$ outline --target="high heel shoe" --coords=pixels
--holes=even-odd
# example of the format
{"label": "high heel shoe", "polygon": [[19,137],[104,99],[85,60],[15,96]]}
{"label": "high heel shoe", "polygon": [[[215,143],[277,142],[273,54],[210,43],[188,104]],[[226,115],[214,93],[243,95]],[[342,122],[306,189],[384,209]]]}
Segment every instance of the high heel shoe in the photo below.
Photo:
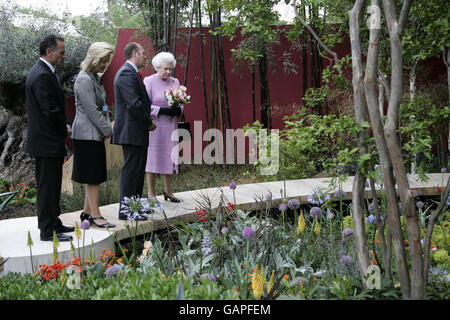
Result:
{"label": "high heel shoe", "polygon": [[90,217],[91,219],[90,215],[84,212],[83,211],[80,215],[80,219],[81,221],[88,220],[90,223]]}
{"label": "high heel shoe", "polygon": [[164,198],[167,202],[167,199],[170,199],[170,201],[175,203],[179,203],[180,201],[179,199],[175,197],[170,197],[164,190]]}
{"label": "high heel shoe", "polygon": [[[104,217],[100,216],[95,218],[90,217],[90,222],[96,226],[100,228],[106,228],[106,227],[110,228],[114,228],[115,226],[115,225],[108,222]],[[107,222],[104,224],[96,224],[98,223],[94,222],[98,220],[104,220]]]}

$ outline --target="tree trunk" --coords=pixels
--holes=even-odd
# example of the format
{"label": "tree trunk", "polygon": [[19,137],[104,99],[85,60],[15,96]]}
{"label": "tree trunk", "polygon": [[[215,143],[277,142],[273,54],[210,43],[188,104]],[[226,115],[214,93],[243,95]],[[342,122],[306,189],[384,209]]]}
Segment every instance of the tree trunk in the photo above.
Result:
{"label": "tree trunk", "polygon": [[204,103],[205,113],[205,117],[206,129],[207,129],[211,128],[211,124],[210,122],[208,109],[207,94],[206,84],[205,77],[204,56],[203,43],[203,32],[201,20],[201,0],[198,0],[198,19],[200,36],[200,42],[201,62],[202,76],[201,80],[203,85]]}
{"label": "tree trunk", "polygon": [[222,36],[220,31],[221,23],[221,11],[219,6],[217,14],[217,21],[219,30],[217,43],[218,41],[218,52],[219,64],[219,68],[221,75],[221,80],[223,89],[222,90],[222,94],[224,97],[224,111],[226,111],[226,115],[225,119],[227,120],[228,127],[232,129],[231,122],[231,117],[229,105],[228,91],[227,86],[224,57],[222,42]]}
{"label": "tree trunk", "polygon": [[396,179],[398,186],[398,191],[403,207],[403,211],[406,218],[407,229],[412,266],[411,271],[411,299],[423,299],[424,292],[423,279],[423,269],[422,250],[420,240],[420,231],[414,203],[414,198],[410,189],[397,135],[397,131],[399,115],[399,111],[403,90],[402,86],[403,66],[401,36],[405,27],[410,6],[409,0],[404,1],[399,20],[397,21],[394,5],[390,0],[383,0],[383,7],[389,31],[391,51],[391,94],[389,98],[388,112],[384,129],[389,154],[396,173]]}
{"label": "tree trunk", "polygon": [[[417,62],[414,62],[409,73],[409,81],[410,99],[410,103],[414,102],[416,90],[416,70]],[[417,162],[416,161],[416,156],[414,153],[413,158],[414,158],[411,163],[411,173],[414,174],[416,173]],[[415,118],[415,116],[413,113],[411,121],[414,122]],[[414,141],[414,135],[412,135],[411,140]]]}
{"label": "tree trunk", "polygon": [[192,34],[193,22],[193,18],[195,10],[195,0],[194,0],[192,6],[192,10],[190,18],[189,31],[188,39],[187,52],[186,63],[184,76],[184,80],[183,85],[186,86],[187,84],[187,79],[189,63],[190,53],[191,44]]}
{"label": "tree trunk", "polygon": [[[178,15],[178,0],[175,0],[174,3],[174,11],[173,30],[173,38],[172,53],[176,59],[176,52],[177,34]],[[174,68],[173,70],[173,77],[175,77],[175,73],[176,71]]]}
{"label": "tree trunk", "polygon": [[[359,22],[362,16],[362,9],[364,0],[357,0],[353,8],[349,12],[350,22],[350,40],[351,44],[353,77],[352,81],[353,85],[355,115],[357,120],[360,124],[366,120],[366,103],[364,93],[363,72],[361,51]],[[365,231],[365,222],[363,209],[365,180],[363,175],[358,171],[354,179],[352,193],[353,221],[354,219],[356,246],[361,277],[364,279],[366,275],[366,271],[369,266],[369,254],[367,244],[367,239]],[[362,154],[367,153],[367,148],[364,143],[364,135],[360,134],[358,141],[358,146]],[[366,282],[363,280],[363,285],[367,287]]]}
{"label": "tree trunk", "polygon": [[[447,78],[448,84],[447,82],[448,88],[448,104],[450,107],[450,47],[448,48],[447,49],[447,53],[444,49],[443,54],[443,61],[446,66],[447,70]],[[450,154],[450,127],[449,125],[448,140],[448,151]]]}

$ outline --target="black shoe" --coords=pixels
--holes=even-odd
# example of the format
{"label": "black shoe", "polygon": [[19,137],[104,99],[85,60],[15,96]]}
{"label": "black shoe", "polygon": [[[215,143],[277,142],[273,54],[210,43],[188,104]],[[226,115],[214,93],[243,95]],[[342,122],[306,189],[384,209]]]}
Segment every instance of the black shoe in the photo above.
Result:
{"label": "black shoe", "polygon": [[83,211],[80,215],[80,220],[82,221],[86,220],[90,221],[91,217],[90,215],[84,212]]}
{"label": "black shoe", "polygon": [[56,234],[61,233],[73,232],[75,228],[73,227],[66,226],[62,225],[55,227]]}
{"label": "black shoe", "polygon": [[[147,217],[140,215],[138,215],[135,219],[135,220],[142,221],[146,221],[147,219]],[[119,220],[128,220],[128,216],[125,214],[123,214],[119,213]]]}
{"label": "black shoe", "polygon": [[[69,235],[67,235],[63,233],[56,233],[56,237],[57,237],[59,241],[63,242],[65,241],[69,241],[73,239],[73,237]],[[41,234],[40,239],[42,241],[53,241],[53,235],[47,236],[42,236]]]}
{"label": "black shoe", "polygon": [[[114,228],[115,226],[115,225],[108,222],[104,217],[100,216],[101,217],[94,218],[90,217],[90,222],[96,226],[100,228],[106,228],[106,227],[110,228]],[[98,221],[99,220],[104,220],[107,222],[104,224],[98,224],[94,221]]]}
{"label": "black shoe", "polygon": [[175,203],[179,203],[180,201],[179,199],[175,197],[170,197],[164,190],[164,198],[167,202],[167,199],[170,199],[170,201]]}

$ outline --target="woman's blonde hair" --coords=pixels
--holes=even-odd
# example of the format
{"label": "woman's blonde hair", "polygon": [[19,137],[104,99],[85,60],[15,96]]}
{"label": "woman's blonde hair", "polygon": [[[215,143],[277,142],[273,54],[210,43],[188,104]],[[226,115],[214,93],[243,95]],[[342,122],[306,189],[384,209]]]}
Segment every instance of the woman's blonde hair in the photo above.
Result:
{"label": "woman's blonde hair", "polygon": [[94,42],[89,48],[86,56],[84,60],[80,65],[81,70],[86,71],[90,71],[99,64],[100,60],[114,52],[114,48],[111,44],[104,42]]}

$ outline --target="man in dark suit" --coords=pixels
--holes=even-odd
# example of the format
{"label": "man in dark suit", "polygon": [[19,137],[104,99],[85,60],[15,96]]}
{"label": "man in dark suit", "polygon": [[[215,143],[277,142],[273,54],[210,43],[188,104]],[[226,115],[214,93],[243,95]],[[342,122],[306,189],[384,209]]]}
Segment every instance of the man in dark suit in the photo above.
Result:
{"label": "man in dark suit", "polygon": [[73,227],[64,226],[58,217],[61,213],[59,204],[61,192],[63,162],[66,155],[65,140],[70,134],[71,129],[65,113],[65,107],[64,92],[55,71],[55,66],[63,62],[66,57],[64,39],[54,35],[49,35],[40,42],[40,58],[27,75],[26,88],[27,120],[28,124],[27,137],[27,153],[35,157],[35,162],[37,189],[37,206],[38,226],[40,230],[40,240],[45,241],[53,241],[53,232],[55,231],[60,241],[69,241],[73,237],[63,233],[75,231]]}
{"label": "man in dark suit", "polygon": [[[127,215],[121,211],[124,197],[138,196],[141,197],[143,192],[149,135],[149,131],[156,129],[156,122],[150,115],[150,108],[151,104],[144,85],[139,74],[139,69],[145,66],[146,59],[143,47],[139,44],[135,42],[131,42],[125,47],[124,54],[127,60],[123,66],[119,69],[114,79],[115,101],[115,118],[112,138],[111,139],[112,144],[122,145],[124,162],[121,170],[120,189],[119,220],[127,220]],[[140,220],[146,220],[146,217],[140,215],[135,219]]]}

